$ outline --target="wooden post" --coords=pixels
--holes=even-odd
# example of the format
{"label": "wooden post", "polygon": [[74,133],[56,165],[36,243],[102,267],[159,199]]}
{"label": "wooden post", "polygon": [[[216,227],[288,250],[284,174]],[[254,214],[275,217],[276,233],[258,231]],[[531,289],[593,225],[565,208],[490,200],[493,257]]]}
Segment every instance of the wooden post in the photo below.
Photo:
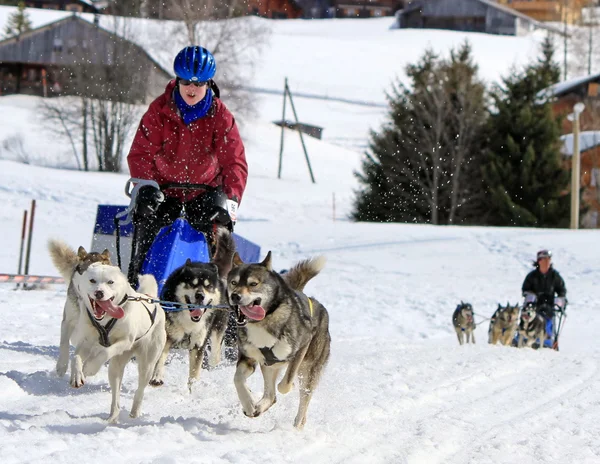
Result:
{"label": "wooden post", "polygon": [[336,205],[335,196],[335,192],[332,193],[332,197],[333,215],[333,220],[335,223],[336,217]]}
{"label": "wooden post", "polygon": [[571,173],[571,212],[570,229],[579,229],[579,214],[580,202],[579,198],[580,194],[580,165],[579,130],[580,123],[579,120],[579,114],[576,110],[574,114],[573,137],[573,147]]}
{"label": "wooden post", "polygon": [[[298,128],[298,132],[300,136],[301,142],[307,163],[312,182],[312,183],[316,183],[311,166],[304,140],[302,133]],[[293,101],[292,95],[290,91],[287,82],[286,78],[285,88],[288,95],[289,95],[290,103],[294,116],[297,125],[299,124],[299,120],[297,115]]]}
{"label": "wooden post", "polygon": [[36,201],[37,200],[33,199],[31,207],[31,213],[29,225],[29,231],[27,247],[25,263],[24,275],[28,275],[29,271],[30,256],[31,252],[32,234],[34,220]]}
{"label": "wooden post", "polygon": [[43,96],[45,98],[49,97],[48,96],[47,85],[47,72],[45,68],[44,67],[41,71],[42,80]]}
{"label": "wooden post", "polygon": [[[27,223],[28,210],[24,210],[23,215],[22,231],[21,238],[19,257],[18,267],[17,274],[21,274],[22,270],[23,256],[25,242]],[[19,284],[18,282],[16,288],[19,288]]]}
{"label": "wooden post", "polygon": [[283,105],[283,110],[281,124],[282,122],[281,131],[280,151],[279,156],[278,179],[282,178],[281,177],[282,167],[282,159],[284,144],[285,119],[286,108],[287,92],[288,87],[287,82],[287,76],[284,82]]}

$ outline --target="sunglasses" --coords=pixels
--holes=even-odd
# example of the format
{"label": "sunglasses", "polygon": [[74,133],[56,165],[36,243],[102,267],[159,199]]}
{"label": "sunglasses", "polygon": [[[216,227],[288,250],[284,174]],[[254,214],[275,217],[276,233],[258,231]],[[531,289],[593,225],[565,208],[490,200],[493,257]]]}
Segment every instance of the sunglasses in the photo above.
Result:
{"label": "sunglasses", "polygon": [[205,82],[196,81],[192,81],[183,79],[179,79],[179,84],[185,86],[193,85],[197,87],[201,87],[205,86],[208,82],[204,81]]}

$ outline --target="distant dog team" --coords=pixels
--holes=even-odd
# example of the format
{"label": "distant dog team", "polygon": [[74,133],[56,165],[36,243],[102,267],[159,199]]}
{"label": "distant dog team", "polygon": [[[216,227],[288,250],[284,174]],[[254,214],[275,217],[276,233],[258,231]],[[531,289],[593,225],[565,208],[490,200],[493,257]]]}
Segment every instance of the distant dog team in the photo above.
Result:
{"label": "distant dog team", "polygon": [[[488,343],[494,345],[499,343],[505,346],[530,347],[537,348],[542,344],[546,336],[546,324],[543,316],[537,313],[535,305],[527,303],[523,309],[518,305],[508,303],[504,306],[499,305],[490,319],[488,334]],[[476,326],[472,304],[461,302],[454,311],[452,318],[452,323],[457,335],[460,346],[470,342],[475,343],[474,331]]]}

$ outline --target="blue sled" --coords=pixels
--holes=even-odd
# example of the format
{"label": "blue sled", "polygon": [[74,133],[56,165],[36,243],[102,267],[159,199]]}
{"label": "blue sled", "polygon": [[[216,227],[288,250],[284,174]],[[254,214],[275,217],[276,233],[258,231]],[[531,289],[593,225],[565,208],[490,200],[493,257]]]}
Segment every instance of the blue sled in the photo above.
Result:
{"label": "blue sled", "polygon": [[[148,253],[142,268],[142,273],[149,273],[155,276],[157,280],[160,294],[168,276],[176,269],[184,264],[188,258],[196,262],[210,262],[210,254],[208,244],[204,234],[195,230],[184,218],[179,218],[172,225],[164,227],[159,233]],[[98,208],[91,250],[100,252],[107,248],[111,253],[112,261],[116,265],[116,227],[114,219],[116,214],[126,209],[126,206],[108,205],[99,205]],[[260,246],[234,233],[233,237],[236,244],[236,250],[244,262],[258,262],[260,257]],[[118,227],[121,240],[121,270],[126,274],[128,269],[133,231],[131,224]]]}

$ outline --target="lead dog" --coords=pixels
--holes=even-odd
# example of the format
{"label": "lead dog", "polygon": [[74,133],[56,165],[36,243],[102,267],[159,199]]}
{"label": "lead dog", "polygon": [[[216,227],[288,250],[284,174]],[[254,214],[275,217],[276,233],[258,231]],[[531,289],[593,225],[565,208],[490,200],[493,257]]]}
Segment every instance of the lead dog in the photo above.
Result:
{"label": "lead dog", "polygon": [[466,343],[472,342],[475,345],[474,328],[475,330],[474,315],[472,304],[461,302],[455,310],[453,314],[452,320],[458,339],[460,345],[463,345],[465,336],[466,336]]}
{"label": "lead dog", "polygon": [[[234,382],[245,416],[256,417],[268,410],[276,401],[276,384],[279,373],[285,369],[285,373],[277,388],[280,393],[288,394],[297,378],[300,395],[299,408],[293,425],[300,429],[305,425],[308,406],[330,354],[329,316],[327,310],[316,299],[307,297],[302,291],[306,283],[320,272],[326,262],[324,257],[302,261],[282,276],[272,270],[270,251],[264,261],[258,264],[244,264],[236,253],[234,257],[234,266],[228,276],[229,302],[237,312],[239,356]],[[257,363],[261,369],[264,381],[263,398],[256,403],[246,383],[247,378],[255,371]]]}
{"label": "lead dog", "polygon": [[[138,387],[135,394],[130,416],[135,418],[139,415],[145,388],[148,383],[157,360],[164,346],[166,337],[164,313],[158,304],[145,302],[151,297],[157,298],[157,283],[152,275],[140,276],[139,294],[130,286],[125,275],[117,267],[99,263],[92,263],[81,274],[73,272],[71,279],[79,311],[74,329],[71,336],[75,347],[75,354],[71,363],[71,385],[76,388],[81,387],[85,382],[86,377],[95,375],[105,362],[109,361],[108,375],[112,394],[109,422],[116,422],[120,411],[120,391],[125,365],[135,355],[138,366]],[[61,256],[53,255],[58,269],[62,272],[69,267],[67,262],[61,260]]]}

